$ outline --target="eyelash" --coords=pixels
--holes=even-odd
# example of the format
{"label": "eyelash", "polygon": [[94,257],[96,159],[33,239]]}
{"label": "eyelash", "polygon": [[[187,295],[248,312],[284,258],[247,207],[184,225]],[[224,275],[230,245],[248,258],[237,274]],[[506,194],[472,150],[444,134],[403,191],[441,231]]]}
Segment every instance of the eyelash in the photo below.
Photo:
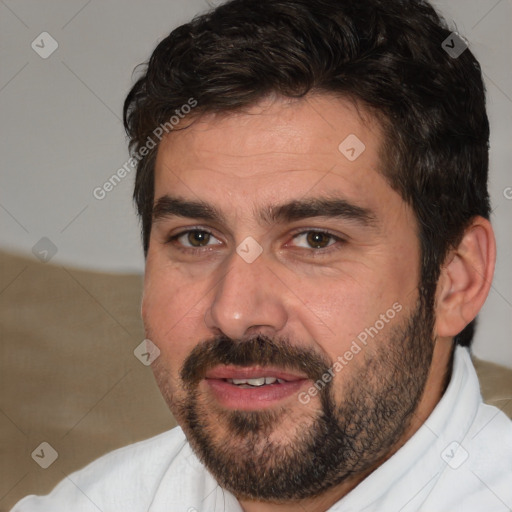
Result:
{"label": "eyelash", "polygon": [[[317,233],[329,236],[335,242],[323,248],[316,249],[312,248],[297,248],[308,251],[316,256],[321,256],[326,255],[332,251],[339,250],[346,240],[337,235],[325,230],[313,229],[297,231],[291,234],[292,239],[311,233]],[[195,254],[207,251],[213,246],[196,247],[198,248],[187,247],[176,243],[179,238],[190,233],[197,232],[205,233],[216,238],[212,232],[203,228],[198,227],[185,230],[178,233],[167,238],[166,244],[171,244],[178,245],[178,249],[183,252],[191,254]]]}

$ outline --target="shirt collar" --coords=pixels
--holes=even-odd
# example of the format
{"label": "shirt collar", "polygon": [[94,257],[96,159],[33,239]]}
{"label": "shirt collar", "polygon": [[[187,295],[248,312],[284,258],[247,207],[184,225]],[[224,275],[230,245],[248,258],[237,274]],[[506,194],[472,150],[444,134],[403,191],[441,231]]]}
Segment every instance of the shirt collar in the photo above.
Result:
{"label": "shirt collar", "polygon": [[[451,380],[443,396],[425,422],[411,438],[391,457],[374,471],[353,490],[332,507],[328,512],[347,512],[369,510],[416,510],[413,504],[428,492],[447,465],[446,454],[461,444],[476,416],[481,400],[479,382],[467,348],[456,346],[454,354]],[[384,501],[387,507],[382,508]]]}

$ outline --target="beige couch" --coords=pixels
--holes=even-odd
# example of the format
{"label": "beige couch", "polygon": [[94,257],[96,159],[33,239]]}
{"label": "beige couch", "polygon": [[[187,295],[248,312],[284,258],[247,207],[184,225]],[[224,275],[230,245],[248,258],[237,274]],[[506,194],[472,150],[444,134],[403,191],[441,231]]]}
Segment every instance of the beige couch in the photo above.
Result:
{"label": "beige couch", "polygon": [[[153,380],[151,371],[132,354],[144,337],[140,317],[141,276],[102,274],[42,263],[34,258],[17,257],[0,252],[0,512],[6,512],[23,496],[30,493],[45,494],[65,476],[106,452],[172,428],[175,424]],[[487,363],[476,361],[485,399],[512,414],[512,371]],[[39,466],[42,442],[48,442],[58,454],[58,458],[46,470]],[[43,453],[48,456],[49,450],[43,446]]]}

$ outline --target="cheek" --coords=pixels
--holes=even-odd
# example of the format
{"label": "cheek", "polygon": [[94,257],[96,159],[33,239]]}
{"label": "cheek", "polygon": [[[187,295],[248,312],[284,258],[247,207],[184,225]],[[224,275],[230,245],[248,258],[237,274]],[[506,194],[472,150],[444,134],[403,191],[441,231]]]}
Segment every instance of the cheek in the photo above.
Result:
{"label": "cheek", "polygon": [[161,251],[155,251],[149,254],[146,263],[144,283],[144,291],[142,305],[142,316],[144,321],[161,334],[162,329],[166,328],[168,330],[175,325],[182,319],[186,317],[188,313],[201,298],[200,293],[197,286],[193,286],[191,282],[176,265],[170,262]]}
{"label": "cheek", "polygon": [[[330,283],[329,288],[320,293],[316,290],[308,289],[306,294],[302,288],[303,295],[307,297],[303,311],[303,315],[300,321],[305,325],[310,325],[316,340],[322,345],[330,341],[330,345],[343,345],[344,341],[354,326],[359,325],[363,320],[365,307],[362,307],[365,302],[360,289],[349,289],[344,282],[336,283]],[[323,349],[328,350],[328,346]]]}
{"label": "cheek", "polygon": [[304,308],[301,308],[303,312],[302,321],[315,326],[318,334],[318,329],[322,329],[322,335],[319,340],[334,336],[341,341],[353,329],[363,324],[382,298],[379,293],[382,288],[376,273],[369,270],[358,264],[345,264],[343,271],[338,271],[329,276],[318,276],[314,279],[302,281],[297,293],[303,300]]}
{"label": "cheek", "polygon": [[301,288],[301,297],[307,297],[298,319],[299,324],[307,327],[310,335],[321,349],[333,361],[351,350],[354,340],[370,338],[367,329],[375,335],[375,328],[379,332],[371,341],[385,343],[391,326],[402,319],[403,313],[398,314],[396,309],[405,310],[415,295],[409,292],[415,289],[417,275],[414,273],[402,272],[399,265],[395,265],[391,259],[386,262],[382,262],[373,269],[366,268],[346,274],[328,280],[316,281],[312,287],[305,283]]}
{"label": "cheek", "polygon": [[182,279],[179,274],[169,267],[155,265],[148,261],[146,268],[142,306],[142,317],[147,337],[160,349],[163,364],[174,373],[180,368],[183,361],[189,353],[201,335],[200,330],[204,324],[203,315],[200,310],[204,296],[200,291],[191,286]]}

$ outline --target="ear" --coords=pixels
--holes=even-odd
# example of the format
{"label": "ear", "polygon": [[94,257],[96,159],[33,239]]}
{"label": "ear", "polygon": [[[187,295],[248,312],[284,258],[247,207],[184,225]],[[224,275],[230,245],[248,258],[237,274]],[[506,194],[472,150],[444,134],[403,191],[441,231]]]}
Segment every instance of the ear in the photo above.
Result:
{"label": "ear", "polygon": [[458,247],[451,250],[442,267],[436,293],[436,334],[440,337],[453,337],[462,331],[477,315],[488,295],[492,282],[494,271],[496,255],[496,244],[493,230],[489,221],[481,217],[475,217],[467,229]]}

